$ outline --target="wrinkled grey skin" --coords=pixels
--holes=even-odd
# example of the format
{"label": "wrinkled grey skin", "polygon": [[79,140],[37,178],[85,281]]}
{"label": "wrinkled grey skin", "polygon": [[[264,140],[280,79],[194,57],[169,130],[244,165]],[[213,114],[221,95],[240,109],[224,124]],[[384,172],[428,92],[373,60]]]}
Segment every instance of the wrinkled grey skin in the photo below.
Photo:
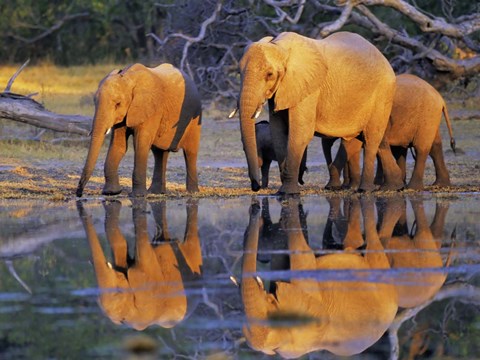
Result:
{"label": "wrinkled grey skin", "polygon": [[[269,122],[264,120],[255,124],[255,131],[258,159],[258,163],[261,170],[262,177],[261,184],[261,188],[268,188],[269,178],[269,171],[272,161],[277,161],[271,135]],[[298,181],[302,186],[304,184],[303,177],[304,173],[309,170],[306,165],[307,155],[307,149],[306,149],[300,165]]]}

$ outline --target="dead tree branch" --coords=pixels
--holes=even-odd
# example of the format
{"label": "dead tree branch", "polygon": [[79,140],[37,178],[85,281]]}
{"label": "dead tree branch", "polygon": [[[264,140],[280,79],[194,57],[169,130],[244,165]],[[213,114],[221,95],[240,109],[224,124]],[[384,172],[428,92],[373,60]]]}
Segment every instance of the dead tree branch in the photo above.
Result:
{"label": "dead tree branch", "polygon": [[39,103],[30,97],[9,92],[13,83],[22,70],[28,65],[28,59],[15,73],[10,79],[4,92],[0,94],[0,118],[25,123],[33,126],[60,132],[85,136],[89,135],[89,130],[92,119],[90,117],[78,115],[67,115],[54,113],[47,110]]}

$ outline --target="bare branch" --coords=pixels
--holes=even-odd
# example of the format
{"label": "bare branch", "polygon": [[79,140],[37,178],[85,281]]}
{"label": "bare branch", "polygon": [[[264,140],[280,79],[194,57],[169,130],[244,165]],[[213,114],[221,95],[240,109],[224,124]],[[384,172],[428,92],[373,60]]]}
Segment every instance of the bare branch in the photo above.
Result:
{"label": "bare branch", "polygon": [[27,59],[23,65],[15,72],[8,82],[6,88],[5,86],[4,92],[6,93],[10,92],[11,88],[11,87],[13,84],[13,83],[22,70],[29,64],[30,60],[31,59]]}
{"label": "bare branch", "polygon": [[[279,17],[278,19],[271,21],[274,23],[280,23],[286,20],[293,24],[297,24],[301,17],[303,12],[306,0],[274,1],[276,0],[264,0],[265,3],[273,7]],[[289,16],[286,12],[281,9],[282,6],[291,6],[294,5],[298,5],[298,8],[294,17]]]}
{"label": "bare branch", "polygon": [[[429,17],[410,4],[402,0],[356,0],[356,4],[363,4],[368,6],[375,5],[381,5],[394,8],[411,19],[413,21],[418,24],[423,32],[433,32],[460,39],[467,35],[472,33],[480,29],[480,14],[475,14],[458,24],[451,24],[446,22],[443,18],[435,17]],[[343,3],[346,1],[340,1]]]}
{"label": "bare branch", "polygon": [[354,6],[350,0],[347,0],[344,4],[344,8],[342,12],[340,17],[337,20],[321,29],[320,33],[322,37],[325,37],[330,34],[338,30],[343,27],[349,18],[353,9],[353,5]]}

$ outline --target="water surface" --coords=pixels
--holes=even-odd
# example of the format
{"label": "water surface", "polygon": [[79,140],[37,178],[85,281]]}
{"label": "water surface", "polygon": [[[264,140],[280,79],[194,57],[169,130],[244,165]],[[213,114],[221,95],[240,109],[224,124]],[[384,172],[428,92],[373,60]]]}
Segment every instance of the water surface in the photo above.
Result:
{"label": "water surface", "polygon": [[479,195],[423,195],[377,197],[369,196],[337,197],[311,196],[280,201],[272,197],[242,197],[230,199],[186,199],[157,201],[101,200],[61,203],[4,200],[0,202],[0,358],[126,358],[132,353],[147,353],[156,358],[264,358],[266,354],[289,358],[335,358],[343,356],[366,359],[449,358],[474,358],[479,354],[480,316]]}

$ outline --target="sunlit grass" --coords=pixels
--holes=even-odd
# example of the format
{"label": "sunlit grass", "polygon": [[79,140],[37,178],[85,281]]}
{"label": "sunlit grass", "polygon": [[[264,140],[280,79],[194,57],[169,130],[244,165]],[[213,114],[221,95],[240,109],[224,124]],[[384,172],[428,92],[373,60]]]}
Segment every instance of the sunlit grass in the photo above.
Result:
{"label": "sunlit grass", "polygon": [[[15,81],[11,89],[12,92],[26,95],[34,93],[39,93],[33,98],[41,103],[50,111],[67,114],[93,115],[93,96],[101,79],[113,69],[122,67],[121,65],[109,64],[88,65],[65,67],[61,67],[48,63],[44,63],[33,66],[29,65],[21,72]],[[0,88],[3,89],[7,84],[10,78],[21,65],[0,65]]]}

